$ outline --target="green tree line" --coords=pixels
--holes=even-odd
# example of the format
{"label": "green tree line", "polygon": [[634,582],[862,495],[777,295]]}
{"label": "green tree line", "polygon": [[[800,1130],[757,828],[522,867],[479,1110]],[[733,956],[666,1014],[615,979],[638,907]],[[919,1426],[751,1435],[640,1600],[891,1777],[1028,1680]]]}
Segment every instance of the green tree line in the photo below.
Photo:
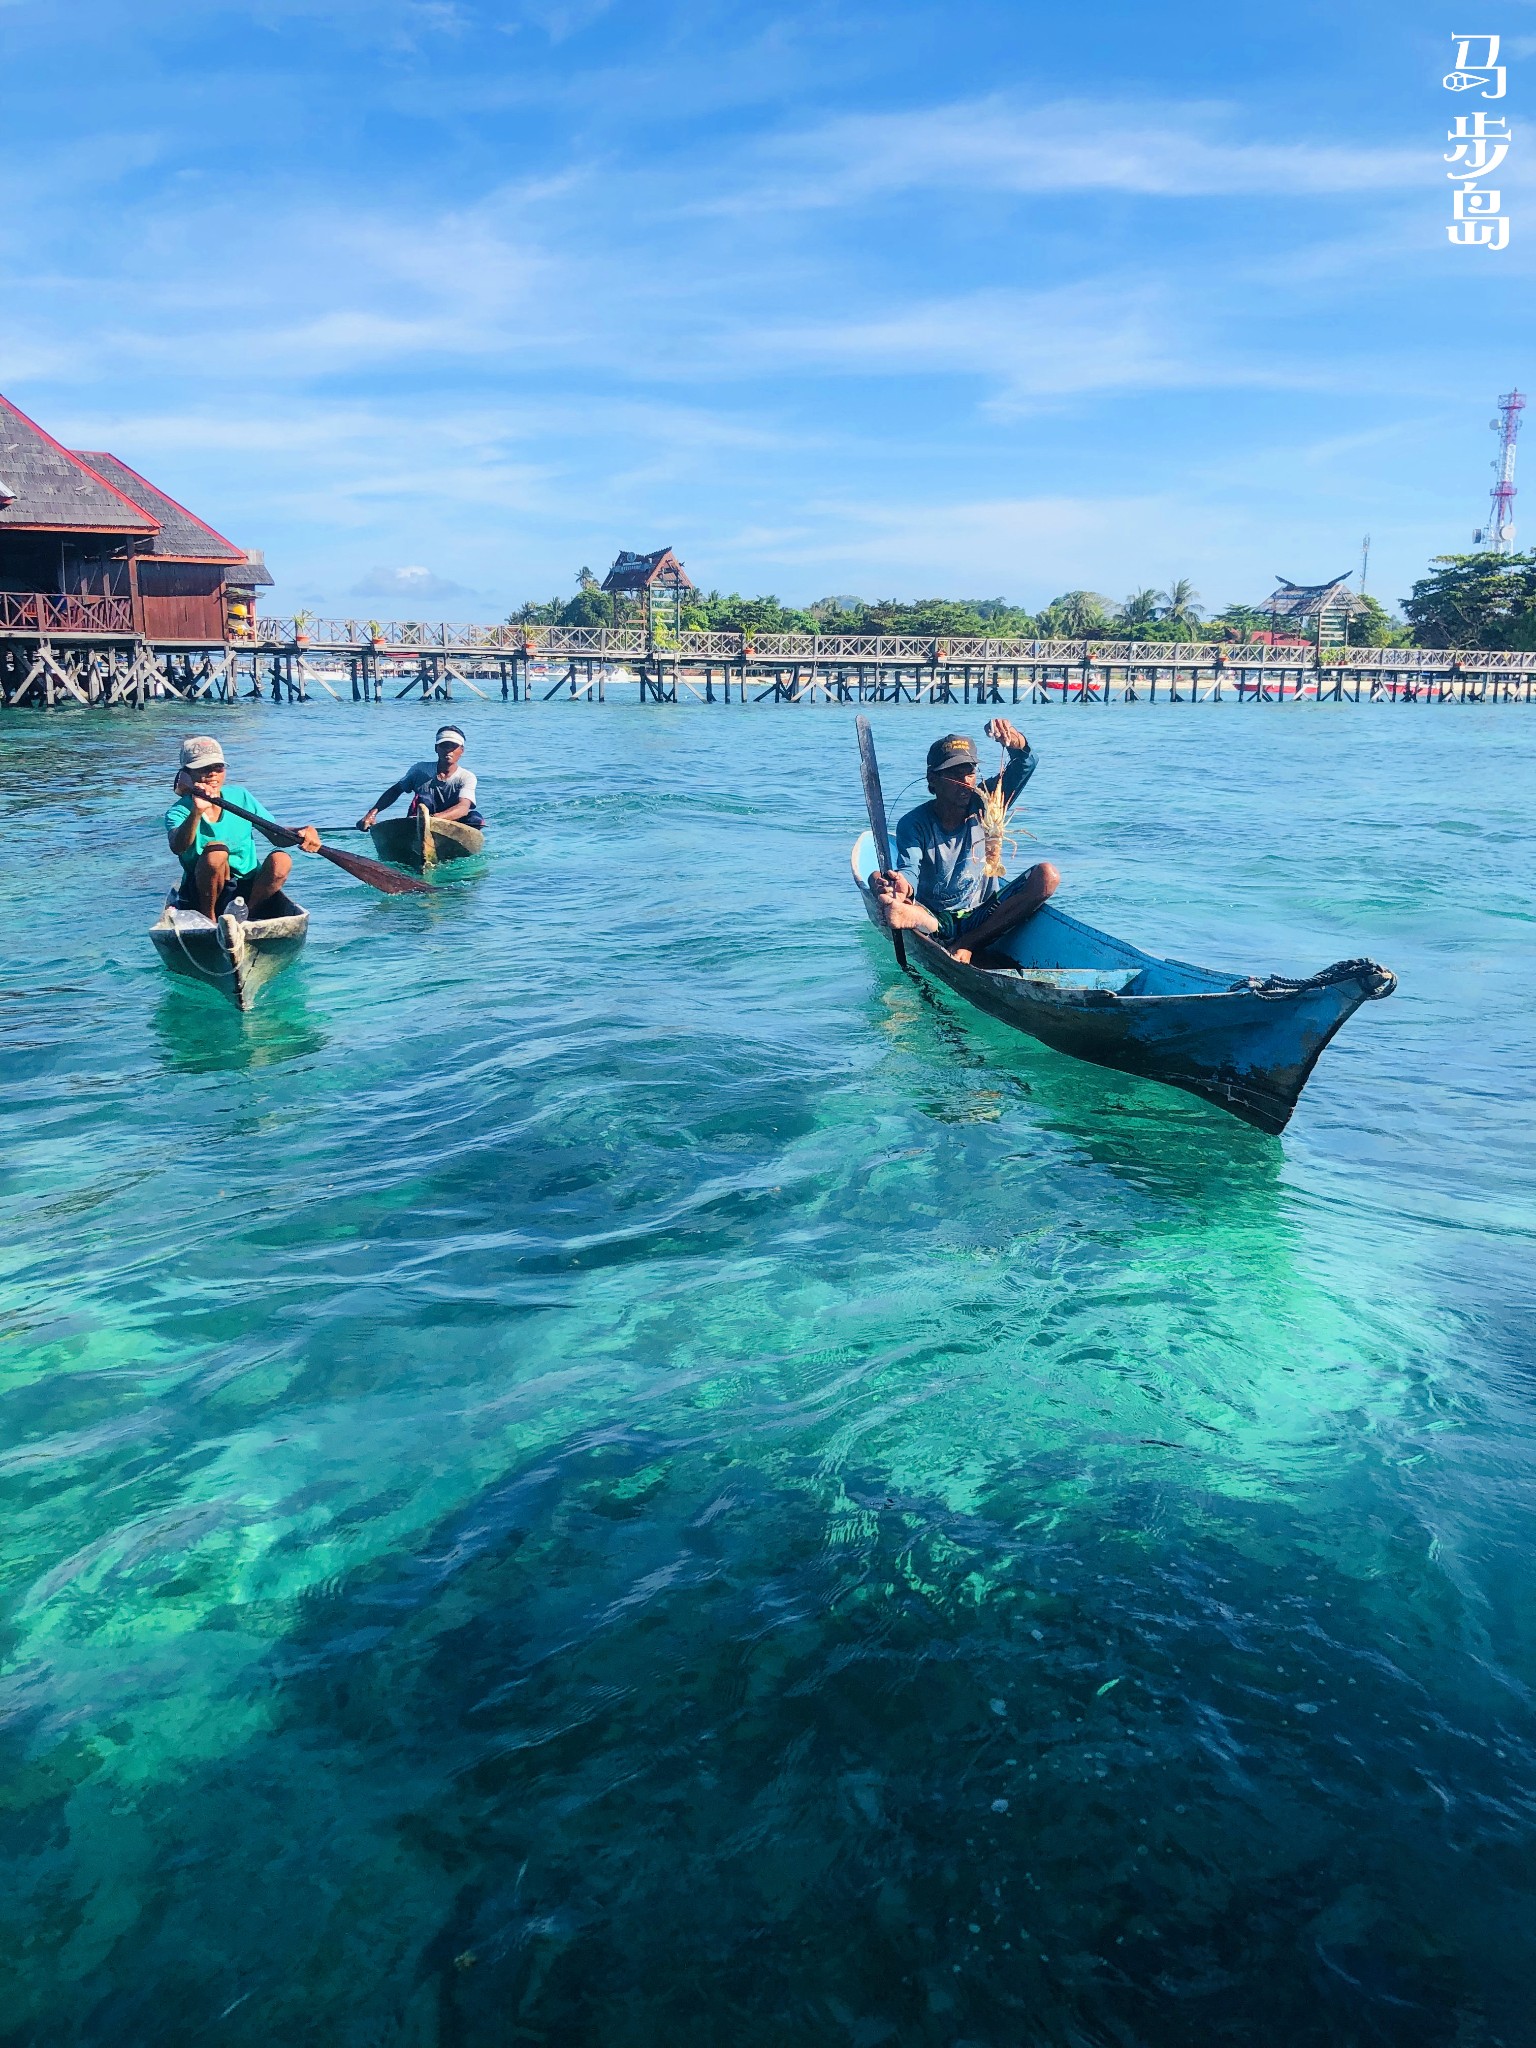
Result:
{"label": "green tree line", "polygon": [[1415,644],[1425,647],[1536,650],[1536,551],[1504,555],[1486,551],[1435,557],[1429,574],[1417,582],[1403,606]]}
{"label": "green tree line", "polygon": [[[804,608],[785,605],[774,596],[692,592],[680,607],[683,630],[909,635],[943,640],[970,637],[1241,642],[1272,625],[1265,607],[1236,604],[1208,617],[1190,580],[1181,578],[1166,590],[1136,589],[1117,602],[1094,590],[1068,590],[1034,613],[999,598],[977,599],[867,600],[846,596],[828,597]],[[1536,551],[1509,555],[1486,552],[1437,556],[1403,603],[1404,624],[1373,598],[1363,598],[1364,612],[1350,621],[1349,644],[1536,650],[1536,556]],[[614,600],[602,592],[589,569],[582,569],[574,596],[527,603],[509,616],[514,624],[608,625],[615,622]]]}

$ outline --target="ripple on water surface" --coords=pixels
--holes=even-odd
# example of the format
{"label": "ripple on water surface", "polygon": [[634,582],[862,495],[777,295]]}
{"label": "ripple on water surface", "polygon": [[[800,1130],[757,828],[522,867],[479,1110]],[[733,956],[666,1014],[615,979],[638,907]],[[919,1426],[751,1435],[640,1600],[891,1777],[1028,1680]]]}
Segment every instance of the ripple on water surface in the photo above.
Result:
{"label": "ripple on water surface", "polygon": [[[1364,950],[1399,970],[1402,992],[1345,1028],[1280,1142],[1171,1092],[1064,1061],[894,972],[846,882],[860,799],[846,714],[496,707],[472,714],[495,852],[484,874],[424,900],[381,899],[308,864],[309,947],[249,1019],[164,976],[144,935],[168,865],[156,842],[175,721],[8,715],[0,778],[14,803],[68,765],[46,852],[5,844],[0,1087],[6,1121],[0,1435],[5,1621],[6,2042],[841,2043],[1526,2042],[1533,1952],[1530,1331],[1533,783],[1522,711],[1037,710],[1026,824],[1064,871],[1067,907],[1177,956],[1294,973]],[[419,750],[430,712],[329,706],[215,712],[239,771],[282,814],[336,815]],[[885,708],[878,731],[889,790],[918,771],[932,716]]]}

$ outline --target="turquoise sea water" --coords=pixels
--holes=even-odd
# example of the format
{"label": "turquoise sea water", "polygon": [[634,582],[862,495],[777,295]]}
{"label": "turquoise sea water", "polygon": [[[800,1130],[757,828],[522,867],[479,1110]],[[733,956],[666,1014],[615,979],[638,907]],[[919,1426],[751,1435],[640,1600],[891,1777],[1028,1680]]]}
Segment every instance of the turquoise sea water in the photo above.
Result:
{"label": "turquoise sea water", "polygon": [[[1027,714],[1042,761],[1023,819],[1064,872],[1063,905],[1153,948],[1235,970],[1302,972],[1365,951],[1398,970],[1402,990],[1346,1026],[1279,1141],[1176,1093],[1065,1061],[895,972],[847,880],[861,812],[850,714],[832,710],[464,707],[498,850],[480,878],[393,901],[305,861],[310,944],[247,1020],[165,973],[144,936],[172,867],[157,833],[180,716],[5,715],[1,731],[0,1559],[0,2039],[9,2044],[732,2044],[1515,2044],[1536,2041],[1536,1626],[1533,1615],[1536,725],[1523,709],[1056,707]],[[431,736],[430,707],[214,710],[236,775],[292,822],[350,818]],[[937,717],[905,708],[875,719],[888,793],[916,774]]]}

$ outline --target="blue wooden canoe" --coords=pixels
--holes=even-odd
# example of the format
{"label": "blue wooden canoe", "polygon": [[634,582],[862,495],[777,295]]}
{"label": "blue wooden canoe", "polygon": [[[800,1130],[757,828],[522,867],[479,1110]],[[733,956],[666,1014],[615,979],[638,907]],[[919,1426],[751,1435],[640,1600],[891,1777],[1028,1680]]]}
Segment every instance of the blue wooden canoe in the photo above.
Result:
{"label": "blue wooden canoe", "polygon": [[[1003,970],[962,963],[934,940],[909,930],[904,935],[916,961],[973,1005],[1060,1052],[1186,1090],[1273,1134],[1283,1130],[1320,1054],[1361,1003],[1391,995],[1397,977],[1370,960],[1343,961],[1304,981],[1237,976],[1151,955],[1047,905],[988,951],[1015,964]],[[873,842],[867,831],[853,845],[852,870],[867,913],[881,932],[887,929],[867,881],[877,865]]]}

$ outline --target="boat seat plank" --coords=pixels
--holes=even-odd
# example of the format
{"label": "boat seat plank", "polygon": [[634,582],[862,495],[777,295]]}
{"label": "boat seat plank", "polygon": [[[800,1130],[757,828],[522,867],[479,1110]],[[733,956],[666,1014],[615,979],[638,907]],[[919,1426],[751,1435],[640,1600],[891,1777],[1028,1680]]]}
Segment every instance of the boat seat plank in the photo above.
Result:
{"label": "boat seat plank", "polygon": [[1094,991],[1121,994],[1131,992],[1142,976],[1142,970],[1134,967],[1122,967],[1110,969],[1085,967],[1030,967],[1013,969],[1018,979],[1057,990]]}

